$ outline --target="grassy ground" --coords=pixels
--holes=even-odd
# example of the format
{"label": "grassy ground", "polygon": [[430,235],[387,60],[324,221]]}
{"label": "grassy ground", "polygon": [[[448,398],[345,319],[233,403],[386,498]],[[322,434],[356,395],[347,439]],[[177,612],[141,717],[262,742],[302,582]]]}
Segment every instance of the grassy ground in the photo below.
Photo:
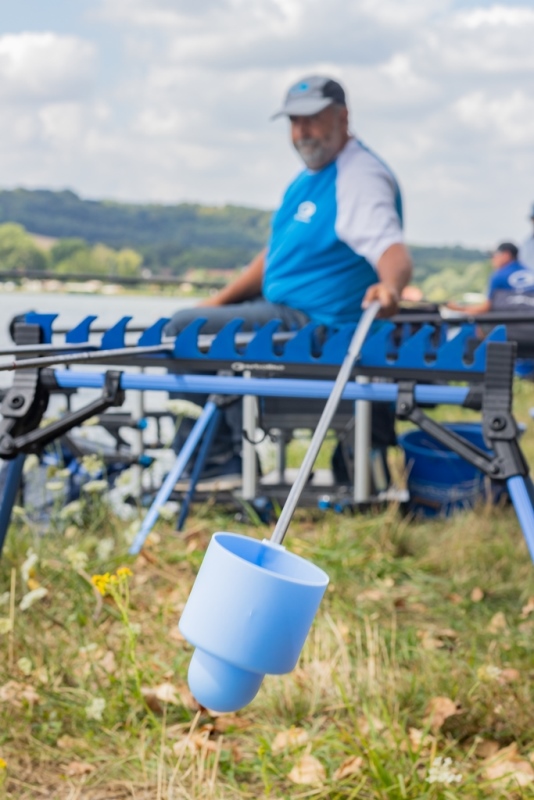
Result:
{"label": "grassy ground", "polygon": [[[0,798],[98,799],[303,798],[343,799],[534,798],[534,706],[532,702],[534,611],[534,572],[513,510],[484,505],[448,520],[412,521],[395,510],[350,517],[299,511],[288,538],[287,547],[323,567],[332,579],[296,671],[283,677],[267,676],[255,701],[239,713],[217,716],[198,706],[187,690],[186,675],[191,649],[175,628],[211,533],[227,529],[263,539],[266,529],[242,526],[211,508],[197,509],[183,537],[176,537],[169,523],[161,523],[138,559],[126,556],[131,529],[110,515],[101,496],[88,494],[81,509],[58,517],[43,537],[20,515],[12,527],[0,567]],[[127,566],[133,575],[120,572],[104,597],[91,582],[91,575],[116,572]],[[518,387],[518,418],[528,421],[527,409],[534,401],[532,386]],[[525,452],[534,457],[534,432],[524,436]]]}

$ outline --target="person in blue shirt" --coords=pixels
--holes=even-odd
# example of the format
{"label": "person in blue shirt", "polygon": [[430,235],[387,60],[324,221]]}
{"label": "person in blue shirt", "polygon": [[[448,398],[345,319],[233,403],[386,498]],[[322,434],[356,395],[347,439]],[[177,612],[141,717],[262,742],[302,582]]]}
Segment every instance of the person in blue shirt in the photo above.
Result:
{"label": "person in blue shirt", "polygon": [[[447,304],[448,308],[465,312],[474,315],[496,311],[515,312],[519,314],[534,314],[534,272],[519,261],[519,251],[516,245],[510,242],[503,242],[495,250],[492,257],[493,274],[490,279],[488,287],[488,296],[486,300],[478,304],[468,306],[454,303]],[[527,322],[520,322],[506,324],[508,338],[518,343],[519,353],[527,355],[534,350],[534,325]],[[534,360],[528,357],[516,359],[516,374],[521,377],[532,378],[534,374]]]}
{"label": "person in blue shirt", "polygon": [[[290,184],[273,218],[270,238],[266,246],[234,281],[195,308],[178,311],[166,326],[165,333],[174,336],[195,318],[205,317],[204,334],[215,333],[236,316],[244,320],[242,330],[250,330],[278,318],[285,330],[300,328],[310,321],[333,327],[346,323],[357,323],[363,308],[376,299],[381,303],[381,316],[386,317],[397,313],[400,295],[412,276],[412,261],[403,239],[402,201],[398,184],[390,169],[350,131],[345,91],[337,81],[325,76],[309,76],[295,83],[288,91],[282,108],[274,117],[288,117],[291,141],[305,167]],[[241,446],[241,423],[229,425],[235,432],[234,448]]]}
{"label": "person in blue shirt", "polygon": [[518,260],[519,251],[516,245],[510,242],[502,242],[495,250],[492,256],[491,261],[494,272],[489,281],[487,299],[478,304],[466,305],[451,302],[446,305],[449,309],[461,311],[474,315],[487,313],[491,311],[524,311],[529,309],[534,311],[534,271],[527,268]]}

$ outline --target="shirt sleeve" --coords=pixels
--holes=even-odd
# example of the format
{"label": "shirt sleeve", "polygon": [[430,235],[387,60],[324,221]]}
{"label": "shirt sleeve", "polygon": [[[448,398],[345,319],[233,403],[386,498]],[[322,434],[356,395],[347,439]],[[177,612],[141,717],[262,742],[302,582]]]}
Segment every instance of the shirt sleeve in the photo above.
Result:
{"label": "shirt sleeve", "polygon": [[344,154],[339,158],[336,191],[337,209],[336,232],[340,240],[345,242],[353,251],[364,257],[375,268],[381,256],[390,246],[404,241],[400,211],[400,193],[394,177],[378,158],[363,149],[344,158]]}

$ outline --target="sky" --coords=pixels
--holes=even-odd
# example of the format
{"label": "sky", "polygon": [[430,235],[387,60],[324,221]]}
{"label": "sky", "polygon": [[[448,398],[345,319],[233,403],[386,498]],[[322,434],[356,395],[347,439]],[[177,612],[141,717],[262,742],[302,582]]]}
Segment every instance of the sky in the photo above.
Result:
{"label": "sky", "polygon": [[307,74],[325,74],[341,80],[348,94],[352,132],[382,157],[395,172],[403,192],[408,242],[416,244],[457,244],[490,248],[502,240],[519,241],[530,233],[529,213],[534,201],[534,5],[531,0],[313,0],[22,0],[0,2],[0,187],[71,189],[84,198],[157,203],[198,202],[209,205],[234,204],[274,209],[301,165],[289,141],[287,119],[270,120],[291,84]]}

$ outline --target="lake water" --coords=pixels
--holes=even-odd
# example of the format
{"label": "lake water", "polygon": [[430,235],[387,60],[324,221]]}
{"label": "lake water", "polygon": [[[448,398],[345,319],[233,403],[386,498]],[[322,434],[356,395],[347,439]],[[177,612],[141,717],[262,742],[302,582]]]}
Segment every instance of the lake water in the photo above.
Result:
{"label": "lake water", "polygon": [[73,326],[89,315],[98,314],[98,320],[95,325],[110,326],[124,316],[133,316],[131,324],[147,327],[161,317],[170,317],[175,310],[196,304],[197,300],[159,296],[122,295],[110,296],[95,294],[33,293],[15,292],[5,292],[0,289],[0,347],[8,346],[11,342],[8,331],[8,325],[13,316],[32,310],[41,313],[55,313],[59,315],[55,325],[62,328]]}

